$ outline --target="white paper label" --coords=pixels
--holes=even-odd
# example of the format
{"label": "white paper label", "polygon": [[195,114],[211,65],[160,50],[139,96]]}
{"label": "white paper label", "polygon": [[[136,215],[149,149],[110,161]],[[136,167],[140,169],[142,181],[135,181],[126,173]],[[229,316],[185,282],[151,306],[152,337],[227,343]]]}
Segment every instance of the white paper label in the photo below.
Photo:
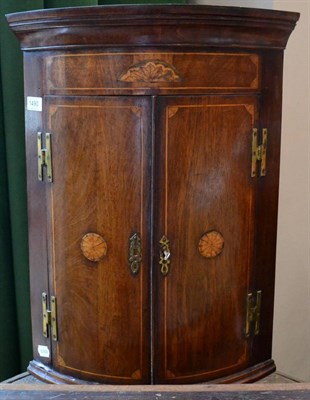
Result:
{"label": "white paper label", "polygon": [[50,356],[50,352],[48,347],[43,345],[38,345],[38,352],[41,357],[49,358]]}
{"label": "white paper label", "polygon": [[40,97],[32,97],[28,96],[27,99],[27,110],[32,111],[37,111],[41,112],[42,110],[42,98]]}

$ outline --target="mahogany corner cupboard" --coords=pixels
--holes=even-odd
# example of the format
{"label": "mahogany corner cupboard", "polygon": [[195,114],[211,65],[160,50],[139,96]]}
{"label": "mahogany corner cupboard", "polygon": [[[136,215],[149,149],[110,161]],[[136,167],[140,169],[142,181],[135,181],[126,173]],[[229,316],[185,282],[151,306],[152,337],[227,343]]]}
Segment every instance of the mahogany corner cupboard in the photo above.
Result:
{"label": "mahogany corner cupboard", "polygon": [[31,294],[34,359],[28,367],[32,374],[48,382],[63,383],[98,382],[112,384],[253,382],[276,369],[271,355],[279,167],[283,53],[289,36],[299,17],[298,13],[230,7],[151,5],[147,6],[107,6],[41,10],[7,15],[9,24],[19,39],[24,53]]}

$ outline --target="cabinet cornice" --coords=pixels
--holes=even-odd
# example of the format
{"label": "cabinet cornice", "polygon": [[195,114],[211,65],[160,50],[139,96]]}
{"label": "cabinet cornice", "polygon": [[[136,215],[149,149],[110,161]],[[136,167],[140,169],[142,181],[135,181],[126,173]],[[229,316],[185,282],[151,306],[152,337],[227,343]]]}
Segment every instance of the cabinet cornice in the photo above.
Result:
{"label": "cabinet cornice", "polygon": [[285,49],[288,38],[299,18],[299,14],[290,12],[244,8],[223,7],[195,5],[179,6],[158,6],[154,5],[144,6],[101,6],[42,10],[12,14],[7,15],[8,23],[21,42],[22,50],[29,50],[47,48],[76,48],[117,45],[122,47],[167,46],[173,46],[197,47],[206,46],[210,47],[271,48]]}

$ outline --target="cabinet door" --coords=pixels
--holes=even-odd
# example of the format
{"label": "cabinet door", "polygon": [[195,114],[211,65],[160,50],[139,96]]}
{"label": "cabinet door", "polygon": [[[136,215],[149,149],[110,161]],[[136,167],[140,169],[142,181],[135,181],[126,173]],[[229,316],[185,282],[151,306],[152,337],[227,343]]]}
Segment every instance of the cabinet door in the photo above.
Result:
{"label": "cabinet door", "polygon": [[157,122],[161,129],[158,135],[156,166],[157,212],[158,224],[155,236],[155,246],[158,256],[156,268],[157,274],[156,303],[157,307],[155,356],[158,367],[156,373],[157,382],[195,382],[213,379],[236,372],[249,365],[250,351],[250,342],[245,336],[247,294],[252,284],[254,205],[254,187],[251,175],[251,148],[252,130],[257,118],[257,99],[253,96],[209,96],[207,97],[172,98],[160,99]]}
{"label": "cabinet door", "polygon": [[150,111],[150,102],[148,98],[50,97],[46,98],[47,120],[47,129],[52,135],[53,182],[49,186],[47,203],[50,242],[49,253],[51,293],[57,298],[58,341],[53,342],[53,366],[60,372],[89,380],[119,383],[140,383],[149,381],[149,246],[148,237],[149,225],[149,191]]}

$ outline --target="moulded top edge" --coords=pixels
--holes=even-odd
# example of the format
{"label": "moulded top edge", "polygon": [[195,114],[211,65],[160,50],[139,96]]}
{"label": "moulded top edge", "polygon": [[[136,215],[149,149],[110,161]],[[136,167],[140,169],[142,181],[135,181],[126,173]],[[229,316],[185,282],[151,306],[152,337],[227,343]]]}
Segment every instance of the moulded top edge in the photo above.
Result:
{"label": "moulded top edge", "polygon": [[129,6],[107,6],[77,7],[40,10],[17,13],[7,15],[9,25],[21,42],[21,46],[24,51],[44,49],[67,49],[79,47],[108,46],[166,46],[170,45],[185,46],[256,48],[266,48],[283,49],[299,17],[298,13],[237,7],[228,7],[193,5],[131,5]]}
{"label": "moulded top edge", "polygon": [[291,23],[295,24],[299,18],[299,13],[275,10],[260,9],[240,7],[206,6],[204,5],[175,5],[115,5],[59,8],[28,11],[9,14],[6,15],[8,21],[11,26],[23,24],[37,23],[43,20],[47,23],[48,21],[53,22],[70,19],[87,20],[90,24],[92,20],[113,21],[120,22],[124,19],[139,19],[143,18],[156,20],[167,19],[184,20],[193,19],[200,20],[212,18],[229,20],[238,19],[246,20],[250,19],[265,20],[276,23]]}

